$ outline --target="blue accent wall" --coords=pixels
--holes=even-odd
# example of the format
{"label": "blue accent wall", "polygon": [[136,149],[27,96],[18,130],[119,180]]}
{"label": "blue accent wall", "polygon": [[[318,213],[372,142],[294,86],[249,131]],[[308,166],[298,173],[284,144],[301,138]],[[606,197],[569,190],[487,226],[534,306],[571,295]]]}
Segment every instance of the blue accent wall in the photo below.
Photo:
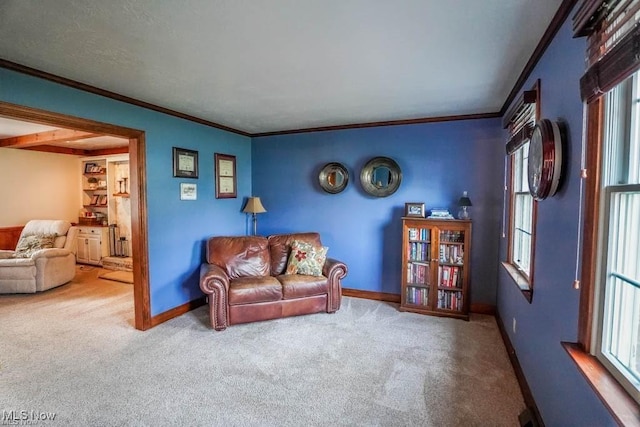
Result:
{"label": "blue accent wall", "polygon": [[[253,194],[260,196],[267,212],[258,216],[258,233],[263,234],[312,230],[320,232],[324,244],[329,247],[329,256],[342,260],[348,265],[349,272],[343,283],[345,288],[399,294],[401,275],[401,220],[405,202],[424,202],[427,208],[446,207],[457,216],[457,201],[466,189],[472,201],[473,236],[471,302],[495,304],[499,237],[501,219],[503,134],[498,118],[340,130],[253,138]],[[367,161],[376,156],[385,156],[395,159],[402,171],[402,182],[397,192],[385,198],[372,197],[363,191],[359,179],[361,169]],[[340,194],[329,194],[320,189],[317,175],[327,162],[341,162],[349,171],[348,187]]]}
{"label": "blue accent wall", "polygon": [[[209,236],[243,234],[246,230],[246,218],[242,211],[243,196],[251,193],[251,142],[249,138],[157,112],[8,70],[0,68],[0,100],[7,102],[146,131],[146,147],[150,292],[152,316],[158,314],[202,296],[199,286],[199,267],[204,258],[204,242]],[[238,199],[215,199],[213,159],[216,152],[237,156]],[[174,146],[199,151],[199,179],[173,178],[172,150]],[[197,183],[197,201],[179,201],[179,182]],[[12,182],[6,176],[2,182]]]}
{"label": "blue accent wall", "polygon": [[[579,300],[581,292],[572,288],[575,270],[578,222],[582,125],[582,105],[579,88],[579,80],[584,71],[585,40],[572,38],[571,21],[567,20],[564,24],[524,85],[523,89],[531,89],[536,79],[541,79],[541,117],[565,122],[569,131],[567,148],[568,166],[564,172],[565,180],[557,195],[538,203],[534,274],[534,291],[531,305],[527,302],[508,274],[500,267],[497,304],[498,309],[545,423],[550,426],[603,426],[616,424],[577,369],[560,343],[564,341],[577,342]],[[501,243],[501,260],[506,259],[507,243],[505,238]],[[517,334],[512,331],[512,318],[517,320]]]}
{"label": "blue accent wall", "polygon": [[[573,289],[577,239],[582,118],[582,105],[579,94],[579,79],[584,71],[585,39],[572,39],[570,20],[566,21],[522,88],[527,90],[540,78],[542,117],[566,122],[569,131],[568,160],[564,183],[557,195],[539,203],[536,232],[535,289],[532,303],[527,302],[499,262],[506,259],[507,241],[500,237],[503,211],[504,147],[506,136],[498,119],[488,119],[343,130],[264,137],[251,139],[0,68],[0,100],[146,131],[150,281],[153,316],[201,296],[198,286],[198,270],[203,258],[204,241],[211,235],[244,235],[250,225],[241,211],[245,196],[260,195],[267,212],[258,216],[258,234],[318,230],[332,257],[346,261],[350,271],[343,284],[346,288],[399,294],[400,290],[401,262],[401,220],[405,202],[426,202],[427,209],[444,206],[456,213],[456,201],[466,189],[472,201],[473,234],[471,303],[496,304],[546,426],[615,425],[614,421],[559,343],[576,340],[580,291]],[[391,156],[400,166],[404,177],[397,193],[385,198],[370,197],[359,185],[359,172],[370,157]],[[213,156],[216,151],[237,156],[238,198],[217,200],[214,196]],[[324,164],[335,161],[345,164],[351,177],[345,191],[334,196],[321,191],[317,175]],[[172,178],[172,146],[199,150],[200,179],[194,180]],[[179,201],[179,182],[198,183],[198,201]],[[511,330],[512,318],[517,319],[517,334]]]}

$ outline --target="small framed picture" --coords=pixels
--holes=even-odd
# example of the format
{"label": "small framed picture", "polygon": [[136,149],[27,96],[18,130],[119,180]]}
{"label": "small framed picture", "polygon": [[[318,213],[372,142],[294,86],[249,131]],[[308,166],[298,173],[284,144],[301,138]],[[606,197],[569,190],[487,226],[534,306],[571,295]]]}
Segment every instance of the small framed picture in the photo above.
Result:
{"label": "small framed picture", "polygon": [[236,162],[236,156],[217,153],[214,154],[215,165],[215,180],[216,198],[237,198]]}
{"label": "small framed picture", "polygon": [[107,195],[101,195],[99,198],[99,200],[98,205],[102,206],[106,206],[108,202],[108,198]]}
{"label": "small framed picture", "polygon": [[425,216],[425,204],[423,203],[411,202],[409,203],[405,203],[405,216],[408,217],[417,217],[424,218]]}
{"label": "small framed picture", "polygon": [[180,200],[197,200],[197,185],[193,183],[180,183]]}
{"label": "small framed picture", "polygon": [[84,172],[86,174],[95,173],[95,171],[94,169],[96,165],[95,163],[85,163],[85,167]]}
{"label": "small framed picture", "polygon": [[194,178],[198,178],[198,152],[193,150],[173,147],[173,177]]}
{"label": "small framed picture", "polygon": [[90,205],[94,206],[98,204],[99,199],[99,195],[96,195],[94,194],[91,199],[90,204]]}

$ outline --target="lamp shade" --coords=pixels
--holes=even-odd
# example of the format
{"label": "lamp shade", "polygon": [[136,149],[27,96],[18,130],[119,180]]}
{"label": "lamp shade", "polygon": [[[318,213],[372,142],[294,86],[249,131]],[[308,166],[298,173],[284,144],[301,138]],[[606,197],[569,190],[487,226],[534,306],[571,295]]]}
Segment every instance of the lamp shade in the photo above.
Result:
{"label": "lamp shade", "polygon": [[244,213],[250,213],[254,214],[258,213],[262,213],[266,212],[266,210],[263,206],[259,197],[249,197],[247,202],[243,210]]}
{"label": "lamp shade", "polygon": [[458,205],[462,207],[463,206],[468,206],[466,207],[472,206],[472,204],[470,199],[468,196],[467,191],[464,191],[462,196],[459,200]]}

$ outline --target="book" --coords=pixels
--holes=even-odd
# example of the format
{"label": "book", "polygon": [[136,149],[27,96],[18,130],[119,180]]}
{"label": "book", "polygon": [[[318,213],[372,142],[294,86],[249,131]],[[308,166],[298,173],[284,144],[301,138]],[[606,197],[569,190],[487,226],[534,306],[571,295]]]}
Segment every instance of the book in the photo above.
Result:
{"label": "book", "polygon": [[430,214],[427,218],[444,219],[454,219],[454,218],[446,208],[435,208],[431,209]]}

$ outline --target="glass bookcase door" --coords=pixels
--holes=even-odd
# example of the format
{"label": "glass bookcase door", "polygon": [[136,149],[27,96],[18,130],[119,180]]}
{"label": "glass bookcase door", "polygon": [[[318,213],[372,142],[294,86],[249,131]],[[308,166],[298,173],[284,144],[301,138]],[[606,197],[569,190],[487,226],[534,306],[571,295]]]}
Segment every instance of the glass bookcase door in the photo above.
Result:
{"label": "glass bookcase door", "polygon": [[421,227],[409,227],[407,231],[408,240],[406,257],[407,261],[406,286],[406,293],[405,298],[407,304],[428,307],[432,285],[431,256],[432,247],[431,238],[432,229]]}
{"label": "glass bookcase door", "polygon": [[438,289],[437,308],[440,309],[461,312],[464,308],[464,301],[463,282],[464,272],[465,230],[453,230],[439,229],[438,248]]}

